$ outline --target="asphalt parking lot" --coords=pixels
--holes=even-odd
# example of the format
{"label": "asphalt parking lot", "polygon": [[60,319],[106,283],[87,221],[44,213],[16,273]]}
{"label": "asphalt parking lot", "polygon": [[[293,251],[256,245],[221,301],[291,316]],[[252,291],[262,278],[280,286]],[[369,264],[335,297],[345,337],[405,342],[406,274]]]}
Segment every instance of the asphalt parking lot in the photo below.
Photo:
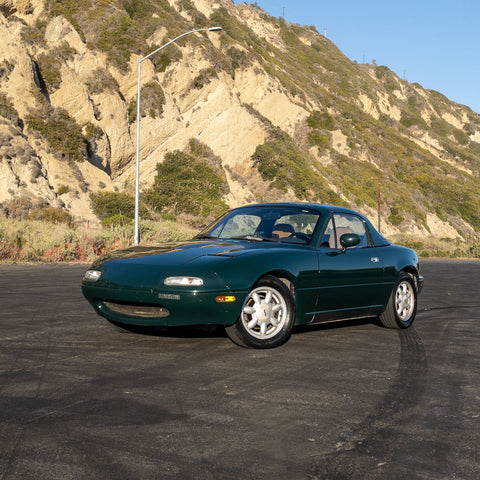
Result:
{"label": "asphalt parking lot", "polygon": [[266,351],[247,350],[234,345],[222,331],[206,328],[158,330],[152,335],[120,331],[95,314],[83,298],[79,284],[86,265],[0,265],[0,480],[183,479],[480,479],[480,261],[427,260],[422,263],[425,282],[414,327],[403,332],[385,329],[374,321],[354,321],[297,329],[286,346]]}

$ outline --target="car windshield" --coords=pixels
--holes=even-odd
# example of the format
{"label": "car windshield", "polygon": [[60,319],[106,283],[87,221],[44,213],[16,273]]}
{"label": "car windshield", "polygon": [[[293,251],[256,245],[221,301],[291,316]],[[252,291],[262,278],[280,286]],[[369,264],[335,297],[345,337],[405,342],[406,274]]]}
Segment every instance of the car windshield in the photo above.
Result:
{"label": "car windshield", "polygon": [[316,225],[321,215],[320,212],[306,208],[290,206],[272,206],[264,205],[236,209],[229,212],[199,234],[196,238],[243,239],[250,241],[266,241],[309,244]]}

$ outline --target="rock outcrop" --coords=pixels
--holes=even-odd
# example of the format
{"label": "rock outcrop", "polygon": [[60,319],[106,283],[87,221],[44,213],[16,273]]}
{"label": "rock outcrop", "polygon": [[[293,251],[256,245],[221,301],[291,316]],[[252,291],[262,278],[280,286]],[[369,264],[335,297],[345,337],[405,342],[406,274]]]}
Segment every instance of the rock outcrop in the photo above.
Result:
{"label": "rock outcrop", "polygon": [[[193,137],[208,146],[221,160],[230,189],[224,200],[231,206],[262,200],[303,200],[294,185],[272,189],[270,181],[253,161],[257,147],[272,139],[278,131],[299,143],[314,173],[323,177],[337,197],[372,215],[376,215],[376,204],[362,201],[361,187],[343,181],[346,170],[335,170],[349,158],[357,165],[351,172],[386,170],[376,135],[385,136],[382,124],[406,143],[401,149],[449,166],[447,176],[460,172],[468,178],[479,179],[480,119],[473,111],[399,79],[385,67],[350,63],[329,41],[308,27],[287,24],[281,19],[272,19],[254,5],[236,5],[230,0],[180,2],[169,0],[169,20],[152,13],[157,26],[150,31],[141,48],[134,45],[127,57],[106,45],[108,38],[94,28],[88,11],[52,13],[41,0],[0,0],[0,35],[3,45],[0,55],[0,204],[22,197],[66,209],[79,221],[97,221],[89,205],[89,193],[101,190],[133,191],[135,170],[137,67],[140,56],[173,38],[170,21],[177,19],[181,30],[215,22],[219,18],[229,19],[223,33],[192,34],[190,39],[172,46],[167,56],[142,62],[141,84],[145,105],[155,105],[141,116],[141,188],[152,185],[156,166],[168,151],[185,149]],[[418,203],[418,211],[407,219],[412,232],[453,238],[476,233],[468,216],[455,215],[455,221],[439,213],[433,201]],[[122,34],[135,23],[119,6],[102,4],[96,14],[109,19],[113,30],[119,14],[125,28],[111,31]],[[387,234],[406,230],[407,226],[391,205],[386,209],[384,223]],[[401,184],[411,191],[405,195],[418,195],[416,187],[389,165],[389,178],[399,189],[394,198],[401,198]],[[314,54],[321,52],[329,61],[309,64],[309,59],[288,41],[307,47]],[[311,112],[323,112],[337,124],[311,127]],[[78,142],[78,159],[59,145],[73,132]],[[304,61],[309,75],[295,77],[295,64]],[[154,85],[161,98],[148,97],[147,86]],[[356,123],[372,122],[355,135]],[[434,126],[444,129],[439,134],[431,133]]]}

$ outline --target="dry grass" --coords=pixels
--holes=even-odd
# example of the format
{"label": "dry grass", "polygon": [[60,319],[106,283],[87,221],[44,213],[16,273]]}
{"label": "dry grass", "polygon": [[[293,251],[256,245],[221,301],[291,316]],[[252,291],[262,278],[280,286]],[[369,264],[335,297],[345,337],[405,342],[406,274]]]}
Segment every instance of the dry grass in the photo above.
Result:
{"label": "dry grass", "polygon": [[[0,219],[0,261],[30,262],[34,261],[49,262],[77,261],[90,262],[102,255],[113,250],[133,245],[133,225],[110,227],[96,230],[72,227],[62,223],[53,224],[35,220],[24,220]],[[154,243],[186,240],[193,237],[197,231],[181,223],[166,220],[161,222],[145,221],[140,224],[142,243]]]}
{"label": "dry grass", "polygon": [[412,236],[398,235],[388,239],[397,244],[406,246],[415,250],[421,258],[427,258],[431,257],[442,258],[480,258],[480,244],[476,243],[478,240],[472,239],[465,241],[459,238],[458,239],[429,237],[423,237],[421,238]]}

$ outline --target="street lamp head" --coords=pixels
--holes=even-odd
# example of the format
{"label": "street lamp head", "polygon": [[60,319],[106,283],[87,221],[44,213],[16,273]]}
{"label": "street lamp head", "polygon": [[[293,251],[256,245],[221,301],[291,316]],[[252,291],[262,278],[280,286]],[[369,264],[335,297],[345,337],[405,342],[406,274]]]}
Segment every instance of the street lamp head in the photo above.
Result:
{"label": "street lamp head", "polygon": [[221,31],[222,29],[222,27],[211,27],[206,30],[210,31]]}

